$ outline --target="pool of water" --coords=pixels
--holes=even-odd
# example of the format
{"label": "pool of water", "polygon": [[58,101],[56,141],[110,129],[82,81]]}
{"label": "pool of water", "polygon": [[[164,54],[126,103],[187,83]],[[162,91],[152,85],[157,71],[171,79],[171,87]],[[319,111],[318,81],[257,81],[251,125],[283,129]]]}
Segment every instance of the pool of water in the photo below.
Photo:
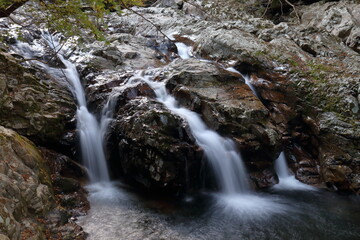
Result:
{"label": "pool of water", "polygon": [[152,197],[142,197],[130,191],[124,186],[118,183],[102,183],[88,186],[91,209],[87,216],[80,218],[78,222],[89,235],[89,239],[116,240],[122,239],[131,240],[155,239],[178,240],[197,239],[216,240],[214,239],[235,240],[289,239],[320,240],[355,240],[360,239],[360,201],[358,197],[341,196],[337,194],[324,191],[310,189],[296,190],[289,188],[276,188],[266,192],[246,194],[225,195],[210,193],[204,193],[178,200]]}

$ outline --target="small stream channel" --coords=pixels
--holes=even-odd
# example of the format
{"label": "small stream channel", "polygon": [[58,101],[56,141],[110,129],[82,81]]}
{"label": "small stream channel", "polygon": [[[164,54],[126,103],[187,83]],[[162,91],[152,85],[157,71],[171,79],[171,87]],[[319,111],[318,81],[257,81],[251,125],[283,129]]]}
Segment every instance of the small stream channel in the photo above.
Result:
{"label": "small stream channel", "polygon": [[[232,176],[228,170],[219,177],[222,188],[221,193],[202,192],[196,195],[178,199],[161,197],[152,195],[142,195],[124,184],[117,182],[109,182],[102,146],[102,137],[110,116],[105,109],[103,119],[99,124],[87,110],[85,97],[75,68],[71,63],[60,56],[60,58],[67,68],[64,74],[72,82],[72,86],[78,86],[75,92],[78,102],[78,108],[79,131],[96,141],[83,147],[83,155],[92,161],[87,166],[92,173],[92,183],[88,188],[91,207],[89,214],[78,219],[78,223],[89,234],[88,239],[95,240],[116,240],[120,239],[133,240],[154,239],[158,240],[215,239],[242,239],[246,240],[279,239],[353,240],[360,239],[360,200],[355,197],[343,196],[310,187],[300,183],[292,176],[287,175],[285,165],[285,175],[280,173],[280,185],[263,192],[255,192],[248,190],[247,184],[241,184],[241,179]],[[138,80],[147,82],[157,92],[157,100],[190,123],[198,144],[204,148],[210,144],[206,143],[214,138],[206,135],[205,140],[201,142],[201,133],[210,133],[205,125],[198,124],[200,118],[190,111],[177,106],[175,99],[168,94],[163,84],[151,81],[149,77],[138,76]],[[229,170],[242,169],[233,175],[243,178],[247,178],[245,170],[235,164],[231,164]],[[34,51],[27,45],[21,44],[17,46],[17,51],[25,55]],[[185,45],[179,45],[179,52],[183,59],[191,57]],[[232,148],[225,148],[224,153],[236,155],[235,161],[240,164],[240,155]],[[236,179],[236,183],[227,184],[227,178]],[[284,184],[291,178],[292,184]],[[52,72],[56,70],[42,66]],[[221,161],[226,157],[219,156]],[[245,186],[233,187],[238,184]],[[101,156],[95,156],[100,151]],[[219,135],[215,139],[222,139]],[[191,122],[196,122],[192,127]],[[234,72],[233,68],[228,70]],[[200,133],[195,132],[200,129]]]}
{"label": "small stream channel", "polygon": [[[288,173],[284,174],[287,168],[283,153],[276,163],[281,165],[279,171],[280,184],[267,191],[259,193],[250,191],[227,191],[219,193],[202,192],[197,195],[180,199],[169,199],[162,197],[143,195],[120,183],[99,183],[88,186],[90,203],[92,207],[88,215],[80,218],[78,222],[89,235],[90,240],[101,239],[111,240],[120,239],[134,240],[145,239],[183,240],[192,239],[256,240],[269,239],[292,239],[317,240],[360,239],[360,203],[359,199],[346,196],[342,196],[314,188],[301,183]],[[189,121],[190,112],[177,112],[175,105],[167,104],[165,90],[163,89],[162,94],[158,94],[158,100],[174,112],[182,116]],[[179,43],[177,45],[180,57],[184,59],[191,58],[190,50],[186,45]],[[141,77],[156,90],[162,87],[161,83],[154,83],[145,77]],[[228,71],[240,73],[230,67]],[[250,88],[255,92],[250,83],[246,81]]]}

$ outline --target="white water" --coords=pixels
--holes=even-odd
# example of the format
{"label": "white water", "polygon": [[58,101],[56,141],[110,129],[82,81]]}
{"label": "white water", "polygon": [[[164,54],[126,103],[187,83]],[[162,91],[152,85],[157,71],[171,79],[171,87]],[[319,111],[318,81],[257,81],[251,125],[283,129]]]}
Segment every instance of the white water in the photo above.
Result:
{"label": "white water", "polygon": [[277,174],[279,178],[286,178],[290,176],[291,176],[288,169],[284,152],[281,152],[281,153],[278,158],[275,162],[275,169]]}
{"label": "white water", "polygon": [[176,42],[175,44],[178,50],[178,54],[180,57],[180,58],[184,59],[188,59],[192,57],[192,47],[190,47],[181,42]]}
{"label": "white water", "polygon": [[251,80],[249,75],[240,73],[239,71],[232,67],[228,67],[227,69],[226,67],[226,70],[231,72],[236,73],[240,75],[244,78],[245,82],[249,87],[257,98],[259,99],[259,97],[254,86],[252,85]]}
{"label": "white water", "polygon": [[134,81],[140,80],[146,82],[154,91],[158,101],[164,104],[169,110],[183,118],[187,121],[198,145],[203,148],[206,156],[214,169],[215,175],[223,193],[234,193],[247,192],[249,189],[249,184],[247,178],[248,177],[242,160],[233,142],[229,139],[224,138],[207,127],[198,114],[187,109],[179,106],[175,98],[168,94],[164,82],[155,82],[151,80],[152,75],[142,75],[139,73],[131,78],[129,81],[129,85]]}
{"label": "white water", "polygon": [[[64,53],[60,43],[57,41],[56,37],[46,32],[43,32],[42,37],[53,51],[58,53],[57,56],[67,68],[64,69],[52,68],[40,62],[35,62],[52,75],[61,78],[65,77],[71,91],[76,98],[78,105],[76,116],[77,116],[77,127],[80,137],[80,142],[84,164],[88,168],[90,180],[92,183],[102,181],[109,181],[110,179],[104,152],[103,143],[103,139],[109,120],[109,111],[105,109],[100,124],[97,120],[94,115],[89,112],[86,105],[86,97],[78,73],[74,64],[64,58],[62,54]],[[35,55],[41,55],[44,51],[44,47],[39,43],[34,43],[32,46],[27,43],[18,43],[15,49],[25,57],[32,57]]]}
{"label": "white water", "polygon": [[[68,81],[70,82],[76,97],[78,103],[77,118],[77,129],[80,135],[80,142],[82,153],[82,158],[86,167],[88,168],[90,181],[93,183],[101,181],[109,181],[110,179],[105,158],[103,140],[105,128],[106,129],[108,121],[102,124],[98,122],[94,115],[89,112],[86,105],[86,98],[78,73],[74,64],[64,58],[60,51],[58,56],[66,67],[66,69],[62,70]],[[58,51],[57,46],[61,45],[53,39],[55,38],[49,34],[43,34],[44,38],[53,49],[53,50]],[[107,116],[102,116],[101,120],[107,119]],[[108,114],[107,110],[105,114]]]}
{"label": "white water", "polygon": [[[185,44],[181,42],[176,42],[175,44],[178,50],[178,55],[183,59],[188,59],[193,57],[192,52],[192,47]],[[235,73],[243,77],[245,81],[245,84],[249,86],[249,87],[257,98],[259,99],[259,97],[254,86],[251,82],[250,76],[246,74],[243,74],[237,70],[233,67],[230,67],[226,68],[222,66],[227,71]],[[211,61],[202,59],[198,59],[201,61],[209,62],[213,62]]]}
{"label": "white water", "polygon": [[[197,140],[199,145],[204,148],[206,154],[216,172],[218,181],[222,183],[222,188],[228,195],[217,195],[219,204],[226,206],[236,211],[253,213],[257,212],[255,205],[269,213],[269,209],[275,208],[278,205],[269,199],[265,199],[252,193],[239,195],[233,193],[239,192],[239,189],[235,190],[233,181],[240,181],[235,177],[231,177],[227,174],[236,172],[236,170],[228,170],[233,167],[229,164],[228,166],[223,166],[221,159],[225,159],[222,151],[219,152],[216,147],[217,146],[216,141],[210,139],[218,139],[209,136],[206,143],[201,143]],[[317,190],[314,188],[302,183],[289,173],[284,153],[282,152],[277,160],[275,165],[277,173],[279,177],[279,183],[273,188],[280,189],[307,190]],[[227,67],[229,68],[222,67],[227,71],[235,73],[244,78],[245,82],[249,87],[257,98],[260,99],[254,86],[253,86],[249,75],[240,72],[233,67]],[[193,49],[183,43],[175,43],[178,49],[179,56],[183,59],[187,59],[193,57],[189,54]],[[191,129],[201,129],[198,124],[191,125],[191,115],[187,115],[187,118],[179,113],[177,113],[188,121]],[[176,113],[173,106],[169,104],[164,103],[169,109]],[[239,157],[238,153],[236,151],[231,151],[235,158]],[[241,160],[241,169],[245,169]],[[196,133],[192,130],[195,138],[197,138]],[[241,171],[241,173],[246,175],[246,171]],[[234,144],[229,140],[225,140],[230,142],[230,144]],[[202,125],[206,127],[203,122]],[[217,133],[213,132],[214,134],[218,135]],[[201,58],[200,61],[204,61]],[[190,117],[190,121],[187,119]]]}
{"label": "white water", "polygon": [[[220,185],[222,192],[232,199],[235,193],[242,193],[249,192],[249,183],[247,177],[248,175],[242,159],[232,140],[224,138],[215,132],[209,129],[202,120],[199,115],[185,108],[179,107],[175,99],[167,93],[164,83],[155,82],[151,81],[149,76],[144,76],[144,80],[153,88],[156,93],[158,101],[162,102],[168,109],[185,119],[186,119],[198,145],[203,148],[206,156],[210,162],[215,173],[216,178]],[[192,48],[180,42],[174,43],[177,47],[179,56],[183,59],[188,59],[192,57]],[[248,83],[248,78],[245,78],[246,82],[255,93],[252,85]],[[241,75],[241,73],[232,68],[226,70],[233,71]]]}
{"label": "white water", "polygon": [[281,152],[280,156],[278,158],[275,162],[275,170],[279,178],[279,184],[275,185],[274,187],[275,189],[292,190],[315,190],[317,189],[313,187],[300,182],[296,179],[294,175],[290,174],[286,160],[284,152]]}

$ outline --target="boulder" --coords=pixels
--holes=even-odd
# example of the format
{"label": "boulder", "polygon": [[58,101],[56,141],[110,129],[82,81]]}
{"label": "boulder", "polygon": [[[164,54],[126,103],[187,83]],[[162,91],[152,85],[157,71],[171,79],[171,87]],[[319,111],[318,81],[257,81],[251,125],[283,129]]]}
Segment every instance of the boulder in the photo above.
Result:
{"label": "boulder", "polygon": [[155,2],[152,6],[157,7],[168,7],[176,9],[181,9],[184,3],[184,1],[180,0],[159,0]]}
{"label": "boulder", "polygon": [[[166,86],[179,102],[182,105],[200,114],[205,123],[212,129],[216,131],[225,137],[232,138],[238,145],[241,152],[244,157],[250,171],[254,173],[252,178],[259,187],[267,187],[276,183],[276,178],[272,169],[272,159],[276,157],[279,151],[281,143],[281,136],[269,117],[269,111],[255,95],[240,74],[235,74],[213,64],[193,59],[193,60],[173,62],[170,66],[166,79]],[[273,179],[268,181],[264,179]]]}
{"label": "boulder", "polygon": [[80,185],[79,182],[72,178],[62,177],[58,177],[54,179],[53,180],[54,188],[57,193],[65,193],[74,192],[80,189]]}
{"label": "boulder", "polygon": [[[157,24],[155,26],[141,17],[127,10],[122,16],[112,13],[104,17],[106,38],[109,45],[88,39],[85,46],[71,46],[74,50],[70,58],[77,64],[83,78],[91,110],[99,115],[106,104],[113,102],[114,116],[115,121],[110,125],[108,151],[112,168],[124,173],[127,178],[150,189],[183,189],[189,182],[198,178],[203,159],[202,151],[196,146],[186,123],[155,101],[154,93],[146,83],[130,85],[125,84],[135,70],[157,68],[156,80],[165,82],[167,88],[183,106],[199,113],[208,126],[224,136],[234,139],[243,153],[252,178],[259,187],[272,186],[277,180],[273,168],[273,160],[277,157],[281,144],[291,161],[290,166],[298,179],[311,184],[325,183],[332,189],[359,192],[358,139],[360,88],[358,79],[360,66],[358,39],[359,35],[359,4],[353,1],[321,2],[305,1],[308,6],[295,5],[302,22],[297,22],[296,14],[277,16],[274,22],[261,18],[267,6],[268,1],[251,1],[214,0],[190,2],[198,4],[204,15],[195,14],[186,1],[158,1],[159,7],[135,8],[142,16]],[[172,41],[163,36],[164,33],[193,47],[194,58],[210,60],[207,62],[194,59],[172,61],[178,57]],[[29,127],[15,127],[25,120],[12,118],[13,128],[36,140],[44,135],[35,117]],[[0,84],[0,92],[8,94],[8,84],[13,84],[18,77],[14,77],[10,82],[4,81]],[[241,75],[226,71],[226,67],[233,67],[249,77],[246,85]],[[11,72],[34,73],[23,67]],[[189,168],[194,177],[191,181],[185,180]],[[8,115],[24,105],[8,108]],[[21,129],[38,129],[32,135]],[[5,63],[13,60],[7,55]],[[56,61],[51,64],[61,67]],[[48,79],[43,72],[42,79]],[[292,12],[292,7],[284,10]],[[270,9],[277,9],[274,4]]]}
{"label": "boulder", "polygon": [[[180,103],[188,108],[201,114],[202,118],[209,127],[223,135],[235,139],[241,146],[242,150],[246,151],[252,149],[261,152],[267,152],[263,155],[275,156],[278,150],[280,137],[274,125],[269,120],[269,111],[254,94],[241,75],[233,73],[215,65],[197,60],[189,60],[171,63],[170,73],[167,78],[167,87]],[[253,155],[252,162],[257,158]],[[253,142],[247,145],[247,142]]]}
{"label": "boulder", "polygon": [[115,119],[111,126],[111,135],[110,139],[114,139],[110,143],[115,149],[112,151],[117,151],[111,158],[111,165],[119,167],[126,178],[131,181],[139,184],[149,190],[153,190],[166,191],[175,193],[181,191],[199,189],[201,162],[203,154],[200,148],[194,144],[194,140],[186,123],[179,117],[168,111],[163,105],[145,97],[138,97],[134,99],[130,99],[117,110],[115,114]]}
{"label": "boulder", "polygon": [[359,168],[360,152],[360,123],[355,121],[351,124],[341,119],[334,113],[325,113],[319,116],[320,133],[319,136],[320,140],[319,155],[321,170],[325,183],[330,187],[337,190],[346,191],[352,191],[360,194],[360,189],[358,183],[360,167]]}
{"label": "boulder", "polygon": [[334,2],[322,3],[315,4],[302,8],[302,13],[303,13],[301,18],[302,24],[306,25],[307,28],[317,28],[325,31],[339,38],[348,46],[356,52],[360,53],[360,43],[359,39],[360,35],[360,4],[342,1],[339,3]]}
{"label": "boulder", "polygon": [[[122,173],[128,179],[139,184],[148,189],[176,191],[183,191],[191,185],[195,190],[199,185],[203,162],[203,152],[196,144],[189,128],[184,120],[170,112],[166,107],[155,101],[155,95],[152,89],[143,81],[134,79],[129,84],[130,74],[108,73],[94,79],[94,88],[91,84],[87,91],[91,92],[90,105],[104,106],[111,97],[114,107],[114,120],[110,125],[107,137],[111,169],[117,169],[117,174]],[[211,63],[207,63],[197,60],[175,61],[166,68],[160,68],[143,74],[152,74],[156,81],[164,81],[169,91],[178,100],[180,104],[200,114],[207,125],[225,137],[233,138],[243,153],[252,172],[256,173],[253,178],[258,186],[267,187],[276,183],[276,178],[272,169],[272,160],[278,153],[280,145],[280,136],[269,118],[269,112],[246,84],[241,76],[218,67]]]}
{"label": "boulder", "polygon": [[12,239],[18,239],[37,235],[39,237],[43,238],[41,229],[37,228],[37,224],[27,224],[35,221],[35,217],[44,215],[51,209],[54,204],[54,200],[51,188],[51,183],[49,171],[41,154],[34,144],[27,139],[19,135],[13,131],[0,126],[0,186],[0,231]]}
{"label": "boulder", "polygon": [[20,65],[20,62],[8,54],[0,51],[0,124],[8,128],[12,129],[36,142],[46,146],[57,147],[66,144],[64,136],[76,127],[71,121],[75,114],[76,106],[72,96],[68,89],[43,71],[33,68],[27,68]]}

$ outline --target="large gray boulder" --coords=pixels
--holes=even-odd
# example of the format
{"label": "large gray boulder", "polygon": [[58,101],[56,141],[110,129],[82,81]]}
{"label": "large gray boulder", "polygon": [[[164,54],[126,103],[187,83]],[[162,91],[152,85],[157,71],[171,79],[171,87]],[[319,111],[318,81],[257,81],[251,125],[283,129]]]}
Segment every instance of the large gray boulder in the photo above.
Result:
{"label": "large gray boulder", "polygon": [[38,143],[48,146],[56,147],[62,144],[61,142],[65,134],[73,130],[75,126],[71,122],[75,114],[76,106],[70,91],[63,85],[58,83],[55,79],[39,69],[31,68],[27,68],[20,65],[20,61],[8,54],[0,51],[0,124],[8,128],[10,128]]}
{"label": "large gray boulder", "polygon": [[0,213],[0,232],[12,239],[27,239],[30,237],[40,239],[44,238],[43,233],[36,222],[35,217],[44,215],[54,206],[54,199],[51,190],[51,182],[49,172],[45,161],[39,151],[33,143],[9,129],[0,126]]}

